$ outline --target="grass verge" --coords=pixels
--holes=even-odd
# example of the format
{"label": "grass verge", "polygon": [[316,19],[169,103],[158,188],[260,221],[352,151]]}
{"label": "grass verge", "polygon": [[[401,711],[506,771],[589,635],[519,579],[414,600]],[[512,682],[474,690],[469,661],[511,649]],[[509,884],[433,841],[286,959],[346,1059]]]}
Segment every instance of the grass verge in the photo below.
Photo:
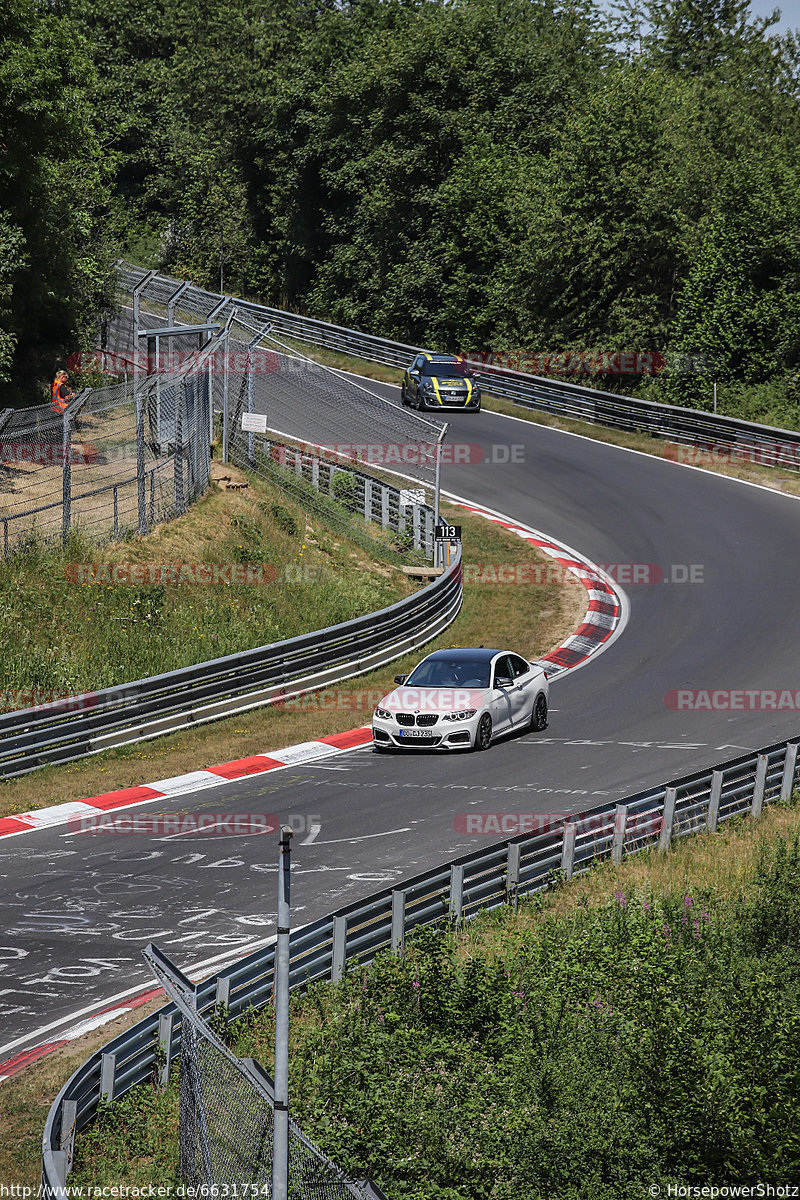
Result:
{"label": "grass verge", "polygon": [[[325,528],[318,516],[310,520],[276,483],[245,477],[234,468],[214,463],[210,489],[186,513],[143,536],[97,546],[75,534],[65,547],[35,541],[0,564],[0,641],[5,645],[0,670],[0,698],[7,709],[24,708],[162,673],[305,633],[385,607],[413,590],[407,578],[348,537],[346,531]],[[185,563],[184,583],[113,584],[110,571],[121,563],[147,569]],[[194,582],[197,564],[217,564],[223,581],[209,586]],[[231,582],[237,570],[253,584]],[[243,487],[241,491],[226,490],[228,481]]]}
{"label": "grass verge", "polygon": [[[375,1178],[391,1200],[550,1200],[611,1200],[680,1186],[755,1182],[779,1185],[798,1177],[800,1081],[796,1048],[800,1019],[800,814],[796,803],[771,806],[758,821],[732,820],[718,833],[687,837],[667,855],[648,850],[616,867],[607,863],[520,906],[484,913],[462,927],[421,931],[398,960],[387,954],[368,969],[352,968],[340,985],[321,984],[292,1000],[290,1072],[293,1112],[305,1130],[349,1174]],[[79,1140],[73,1184],[177,1183],[177,1088],[156,1094],[145,1086],[118,1102]],[[227,1031],[235,1052],[272,1066],[272,1013],[246,1015]]]}
{"label": "grass verge", "polygon": [[[0,783],[0,816],[17,813],[169,777],[369,723],[378,695],[390,690],[394,674],[409,671],[422,654],[416,652],[388,666],[281,708],[264,708],[145,743],[116,749],[72,764],[46,768],[21,778]],[[476,584],[464,586],[464,607],[455,622],[425,649],[493,642],[534,658],[557,645],[579,625],[587,605],[584,587],[546,584]],[[462,525],[464,562],[482,565],[550,562],[530,545],[492,523],[454,508],[444,507],[446,518]],[[167,526],[153,537],[170,538]],[[251,646],[267,640],[254,637]]]}

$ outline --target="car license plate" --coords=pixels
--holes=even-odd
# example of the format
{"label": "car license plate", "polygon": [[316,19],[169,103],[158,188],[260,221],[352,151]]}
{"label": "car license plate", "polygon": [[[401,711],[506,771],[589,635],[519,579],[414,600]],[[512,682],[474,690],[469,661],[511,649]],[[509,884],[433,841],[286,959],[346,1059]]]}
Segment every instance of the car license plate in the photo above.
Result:
{"label": "car license plate", "polygon": [[425,731],[420,729],[413,728],[411,729],[403,729],[399,731],[399,736],[402,738],[412,738],[433,740],[432,735]]}

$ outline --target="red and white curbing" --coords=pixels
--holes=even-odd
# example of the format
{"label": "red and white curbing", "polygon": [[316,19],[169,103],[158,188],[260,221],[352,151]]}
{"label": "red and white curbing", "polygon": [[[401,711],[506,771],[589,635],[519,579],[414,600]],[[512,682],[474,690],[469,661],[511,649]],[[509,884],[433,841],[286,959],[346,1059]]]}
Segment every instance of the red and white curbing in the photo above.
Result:
{"label": "red and white curbing", "polygon": [[161,987],[146,991],[128,999],[124,1003],[98,1010],[94,1015],[79,1022],[63,1031],[58,1038],[21,1051],[0,1063],[0,1083],[15,1076],[33,1063],[81,1036],[98,1028],[163,994]]}
{"label": "red and white curbing", "polygon": [[249,776],[259,775],[274,769],[297,765],[321,757],[366,745],[372,741],[371,726],[365,726],[296,745],[159,781],[87,798],[83,801],[66,803],[22,814],[0,818],[0,838],[18,835],[35,829],[66,824],[71,818],[95,814],[99,811],[108,811],[206,789]]}
{"label": "red and white curbing", "polygon": [[[39,828],[66,824],[71,817],[118,809],[208,788],[368,745],[372,741],[371,726],[365,726],[172,778],[14,816],[0,818],[0,837],[11,837]],[[499,524],[532,544],[571,572],[586,586],[589,603],[582,625],[563,644],[540,659],[549,676],[575,669],[606,647],[620,633],[627,618],[627,600],[602,571],[564,545],[501,514],[458,500],[461,508]],[[121,1016],[160,994],[160,989],[151,989],[112,1007],[103,1009],[63,1031],[57,1039],[29,1048],[0,1063],[0,1084],[70,1041]]]}
{"label": "red and white curbing", "polygon": [[[372,741],[371,726],[361,727],[175,777],[17,815],[0,818],[0,838],[15,836],[37,829],[66,824],[71,818],[117,809],[214,787],[239,779],[311,761],[317,758],[367,745]],[[540,659],[548,677],[575,669],[608,645],[621,631],[626,613],[625,599],[605,573],[564,545],[503,515],[458,499],[460,507],[495,523],[534,545],[576,576],[587,589],[589,604],[583,621],[575,632],[558,647]]]}
{"label": "red and white curbing", "polygon": [[627,600],[607,574],[567,546],[500,513],[457,499],[458,506],[497,524],[532,544],[573,574],[587,590],[588,606],[583,621],[576,631],[558,647],[538,660],[544,667],[548,678],[580,666],[607,646],[621,632],[627,617]]}

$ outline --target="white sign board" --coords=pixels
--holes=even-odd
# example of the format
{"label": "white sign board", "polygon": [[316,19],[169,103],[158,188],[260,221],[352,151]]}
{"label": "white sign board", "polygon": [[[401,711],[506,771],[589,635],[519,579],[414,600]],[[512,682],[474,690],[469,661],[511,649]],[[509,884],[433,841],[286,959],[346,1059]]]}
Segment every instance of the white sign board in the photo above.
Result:
{"label": "white sign board", "polygon": [[267,416],[253,413],[243,413],[241,420],[241,428],[243,432],[266,433],[267,429]]}
{"label": "white sign board", "polygon": [[399,503],[400,507],[410,507],[414,505],[424,505],[426,501],[425,489],[401,489]]}

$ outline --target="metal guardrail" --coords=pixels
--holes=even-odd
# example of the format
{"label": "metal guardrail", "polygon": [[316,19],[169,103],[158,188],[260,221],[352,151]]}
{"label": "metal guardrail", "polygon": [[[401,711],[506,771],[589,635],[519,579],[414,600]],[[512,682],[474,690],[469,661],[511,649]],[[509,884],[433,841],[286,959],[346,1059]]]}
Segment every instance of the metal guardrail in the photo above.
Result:
{"label": "metal guardrail", "polygon": [[[642,432],[658,438],[709,449],[721,447],[748,460],[800,472],[800,432],[672,405],[666,405],[473,361],[474,375],[486,390],[517,405],[628,432]],[[425,347],[405,344],[267,306],[236,299],[236,307],[271,323],[274,331],[292,339],[354,357],[402,369]],[[210,300],[223,298],[213,293],[205,293]]]}
{"label": "metal guardrail", "polygon": [[[458,921],[547,888],[555,873],[568,879],[585,872],[601,858],[621,862],[623,857],[656,844],[667,850],[673,839],[704,829],[714,832],[723,821],[742,815],[759,816],[765,802],[790,799],[797,778],[799,737],[624,798],[612,806],[599,806],[566,819],[558,828],[522,834],[465,856],[357,902],[291,933],[290,987],[299,992],[313,982],[340,979],[351,959],[367,965],[382,951],[400,952],[413,928],[448,918]],[[175,1005],[169,1004],[109,1042],[80,1067],[61,1089],[49,1112],[43,1136],[42,1182],[45,1196],[61,1196],[74,1151],[75,1134],[90,1124],[102,1097],[111,1100],[148,1079],[164,1082],[180,1049],[181,1025]],[[256,951],[220,973],[193,986],[196,1011],[209,1014],[221,1004],[231,1020],[269,1001],[273,986],[274,945]]]}
{"label": "metal guardrail", "polygon": [[276,643],[39,708],[31,708],[0,715],[0,778],[13,778],[49,764],[69,762],[117,746],[154,737],[314,690],[375,669],[430,641],[451,624],[462,604],[460,548],[442,574],[428,585],[385,609],[321,630]]}

